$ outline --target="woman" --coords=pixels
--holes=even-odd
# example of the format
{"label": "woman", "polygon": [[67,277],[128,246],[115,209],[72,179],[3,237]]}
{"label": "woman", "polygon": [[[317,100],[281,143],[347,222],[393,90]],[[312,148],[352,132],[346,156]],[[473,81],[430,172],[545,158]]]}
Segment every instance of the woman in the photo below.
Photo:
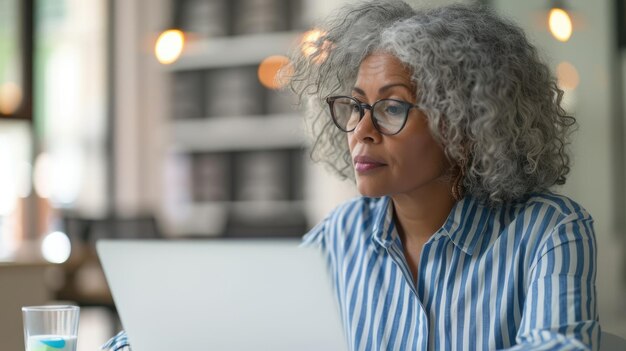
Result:
{"label": "woman", "polygon": [[562,92],[521,29],[484,8],[458,5],[417,11],[403,3],[374,1],[345,8],[319,29],[325,33],[309,51],[295,58],[292,85],[308,103],[308,119],[316,137],[312,156],[330,165],[340,176],[354,178],[362,196],[339,207],[305,237],[306,242],[318,243],[328,256],[350,346],[354,350],[390,350],[597,349],[600,330],[596,308],[595,277],[596,252],[592,218],[579,204],[548,189],[564,182],[569,169],[569,158],[565,149],[568,134],[576,121],[561,108]]}
{"label": "woman", "polygon": [[294,57],[291,85],[307,104],[309,126],[315,137],[313,159],[325,162],[341,176],[354,179],[362,196],[343,204],[305,236],[305,243],[318,244],[328,257],[348,341],[352,350],[495,350],[598,349],[600,329],[596,307],[595,276],[596,251],[592,217],[576,202],[550,191],[553,186],[563,184],[569,171],[569,158],[565,149],[568,135],[575,122],[560,106],[563,93],[520,28],[481,7],[458,5],[418,11],[399,1],[373,1],[345,7],[319,28],[324,35]]}

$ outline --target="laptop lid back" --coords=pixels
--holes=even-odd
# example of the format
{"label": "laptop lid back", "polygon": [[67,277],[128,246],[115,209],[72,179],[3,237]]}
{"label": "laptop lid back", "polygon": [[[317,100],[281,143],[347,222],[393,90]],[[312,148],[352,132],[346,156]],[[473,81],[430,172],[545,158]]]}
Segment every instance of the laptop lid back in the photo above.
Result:
{"label": "laptop lid back", "polygon": [[318,249],[299,247],[300,240],[281,239],[277,240],[208,240],[204,241],[104,240],[97,243],[98,253],[123,325],[127,332],[134,351],[209,350],[347,350],[337,306],[330,283],[325,262]]}

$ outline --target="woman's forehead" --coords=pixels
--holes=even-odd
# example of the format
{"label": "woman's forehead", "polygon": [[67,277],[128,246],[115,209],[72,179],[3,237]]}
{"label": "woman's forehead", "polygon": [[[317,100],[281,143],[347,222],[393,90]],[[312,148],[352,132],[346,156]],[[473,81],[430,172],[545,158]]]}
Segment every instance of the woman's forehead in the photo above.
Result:
{"label": "woman's forehead", "polygon": [[376,52],[367,56],[360,64],[355,85],[356,88],[362,88],[365,86],[378,85],[382,86],[395,83],[397,87],[406,86],[409,90],[414,91],[414,85],[412,81],[412,74],[405,64],[392,54],[381,52]]}
{"label": "woman's forehead", "polygon": [[397,74],[406,77],[406,76],[410,77],[410,71],[406,65],[395,56],[389,53],[383,52],[374,52],[364,58],[359,67],[359,72],[366,70],[374,72],[383,70],[386,72],[393,74]]}

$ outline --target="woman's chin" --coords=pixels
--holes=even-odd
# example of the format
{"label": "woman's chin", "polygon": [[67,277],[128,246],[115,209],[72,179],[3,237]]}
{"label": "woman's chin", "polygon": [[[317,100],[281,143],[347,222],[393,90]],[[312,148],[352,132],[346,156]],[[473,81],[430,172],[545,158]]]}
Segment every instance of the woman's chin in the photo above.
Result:
{"label": "woman's chin", "polygon": [[363,196],[368,197],[381,197],[387,195],[387,192],[383,191],[383,189],[379,189],[379,188],[360,183],[357,180],[357,189],[359,193]]}

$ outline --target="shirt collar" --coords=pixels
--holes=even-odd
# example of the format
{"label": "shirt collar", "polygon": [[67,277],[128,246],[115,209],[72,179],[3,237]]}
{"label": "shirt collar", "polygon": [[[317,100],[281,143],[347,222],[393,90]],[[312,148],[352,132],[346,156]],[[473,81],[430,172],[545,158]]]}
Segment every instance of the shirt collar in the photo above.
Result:
{"label": "shirt collar", "polygon": [[474,198],[470,196],[466,196],[454,205],[447,219],[442,227],[442,229],[455,245],[467,254],[471,255],[478,244],[482,235],[488,226],[489,219],[491,215],[491,210]]}
{"label": "shirt collar", "polygon": [[[477,200],[469,196],[466,196],[454,205],[443,226],[438,232],[433,234],[435,238],[439,233],[448,236],[454,245],[469,255],[471,255],[479,242],[481,236],[487,227],[488,220],[491,215],[490,209],[482,204]],[[373,239],[380,247],[387,248],[397,240],[399,239],[393,218],[393,207],[390,197],[384,197],[380,206],[372,213],[373,217]]]}
{"label": "shirt collar", "polygon": [[385,197],[380,200],[382,201],[381,205],[377,207],[377,211],[373,213],[373,239],[380,247],[387,248],[392,244],[397,237],[397,231],[395,228],[395,224],[393,220],[393,207],[391,203],[391,199],[389,197]]}

